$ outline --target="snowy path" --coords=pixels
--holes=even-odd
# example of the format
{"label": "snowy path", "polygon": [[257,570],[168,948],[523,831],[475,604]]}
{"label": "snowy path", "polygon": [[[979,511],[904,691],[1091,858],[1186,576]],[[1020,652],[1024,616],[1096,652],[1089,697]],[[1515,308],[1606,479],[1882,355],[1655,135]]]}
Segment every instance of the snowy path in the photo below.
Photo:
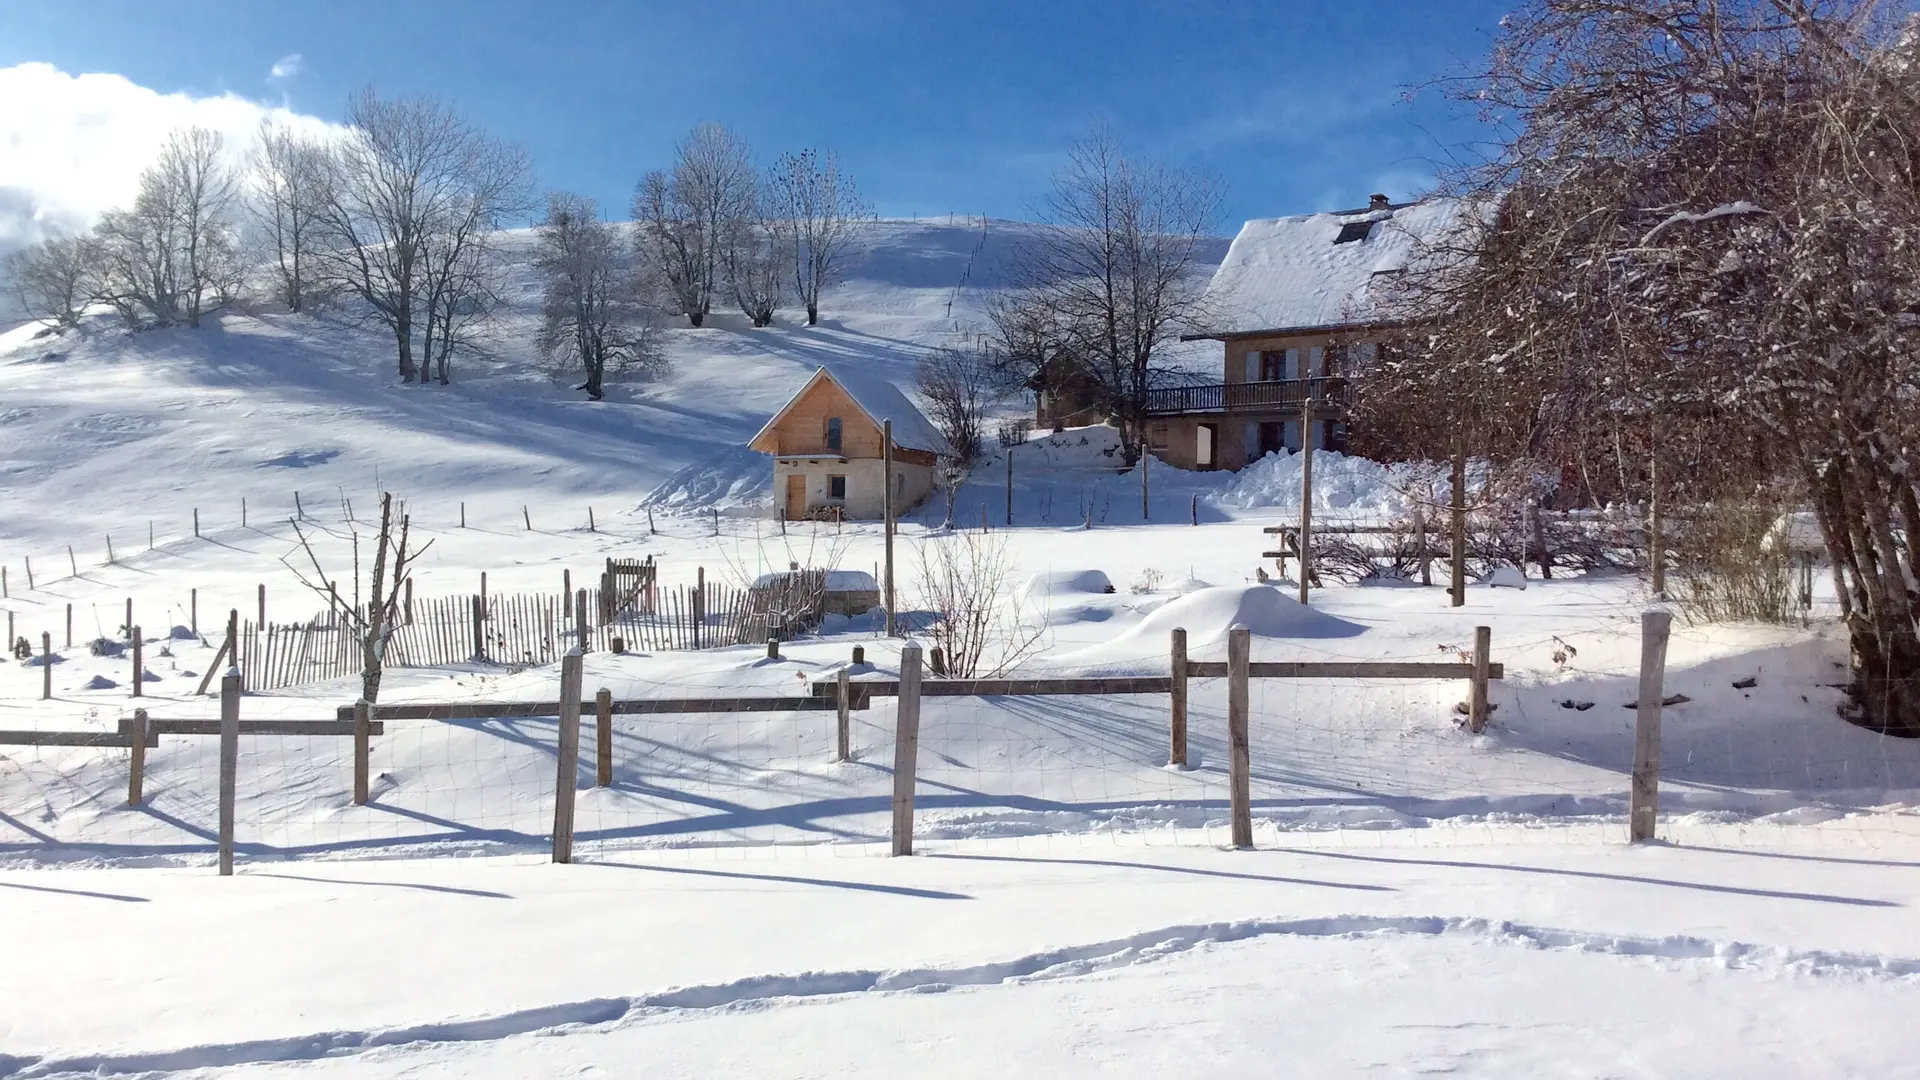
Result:
{"label": "snowy path", "polygon": [[[1920,841],[1813,827],[1787,831],[1699,830],[1684,846],[1631,849],[1590,832],[1491,828],[1305,837],[1283,849],[1241,853],[1062,840],[981,843],[969,854],[894,860],[795,854],[638,853],[567,868],[496,859],[254,865],[227,882],[195,869],[0,872],[0,925],[36,928],[8,942],[1,1074],[160,1072],[229,1065],[245,1076],[331,1055],[320,1075],[557,1075],[594,1062],[618,1075],[646,1061],[651,1075],[881,1075],[912,1065],[920,1075],[970,1075],[990,1060],[1038,1076],[1098,1068],[1115,1053],[1139,1076],[1184,1046],[1206,1073],[1293,1060],[1304,1073],[1415,1072],[1428,1060],[1496,1076],[1555,1064],[1574,1073],[1712,1075],[1711,1062],[1748,1075],[1897,1075],[1886,1020],[1920,1002]],[[1713,1037],[1695,1040],[1665,1021],[1684,1012]],[[562,1038],[525,1038],[561,1025]]]}

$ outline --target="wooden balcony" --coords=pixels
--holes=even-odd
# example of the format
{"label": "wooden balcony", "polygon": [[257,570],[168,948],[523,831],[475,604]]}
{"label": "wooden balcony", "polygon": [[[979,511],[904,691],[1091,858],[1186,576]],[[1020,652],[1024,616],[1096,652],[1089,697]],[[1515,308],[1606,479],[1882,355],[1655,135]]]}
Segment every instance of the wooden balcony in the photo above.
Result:
{"label": "wooden balcony", "polygon": [[1148,391],[1146,411],[1149,416],[1254,413],[1298,413],[1306,399],[1311,396],[1317,412],[1330,419],[1344,413],[1348,380],[1343,377],[1315,377],[1307,379],[1170,387]]}

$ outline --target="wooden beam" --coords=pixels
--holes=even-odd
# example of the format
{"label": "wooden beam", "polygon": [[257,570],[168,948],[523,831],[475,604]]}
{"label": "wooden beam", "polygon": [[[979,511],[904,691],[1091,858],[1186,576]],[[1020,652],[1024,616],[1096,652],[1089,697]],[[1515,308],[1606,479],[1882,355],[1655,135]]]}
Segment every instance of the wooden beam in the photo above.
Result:
{"label": "wooden beam", "polygon": [[1171,631],[1170,740],[1169,766],[1185,769],[1188,764],[1188,742],[1187,687],[1189,672],[1187,653],[1187,634],[1185,628],[1175,628]]}
{"label": "wooden beam", "polygon": [[897,707],[891,831],[891,853],[895,856],[912,855],[912,842],[922,681],[921,676],[921,651],[918,645],[910,642],[902,649],[900,661],[900,692]]}
{"label": "wooden beam", "polygon": [[1652,610],[1642,613],[1642,652],[1635,729],[1635,754],[1630,793],[1630,842],[1650,841],[1656,835],[1658,783],[1661,744],[1660,729],[1662,716],[1664,670],[1672,618],[1670,612]]}
{"label": "wooden beam", "polygon": [[1229,683],[1227,700],[1229,751],[1231,841],[1236,849],[1247,849],[1253,846],[1250,807],[1249,690],[1250,630],[1237,624],[1228,631]]}
{"label": "wooden beam", "polygon": [[[1471,679],[1474,675],[1473,665],[1454,662],[1255,662],[1250,664],[1250,678],[1311,679],[1316,678],[1359,679],[1403,679],[1420,680]],[[1187,669],[1191,678],[1220,678],[1229,676],[1228,664],[1219,662],[1190,662]],[[1503,679],[1503,664],[1489,663],[1487,678]]]}
{"label": "wooden beam", "polygon": [[[133,745],[132,737],[126,730],[110,732],[16,730],[0,730],[0,745],[63,747],[106,747],[125,748]],[[150,747],[157,745],[153,733],[149,731],[144,745]]]}

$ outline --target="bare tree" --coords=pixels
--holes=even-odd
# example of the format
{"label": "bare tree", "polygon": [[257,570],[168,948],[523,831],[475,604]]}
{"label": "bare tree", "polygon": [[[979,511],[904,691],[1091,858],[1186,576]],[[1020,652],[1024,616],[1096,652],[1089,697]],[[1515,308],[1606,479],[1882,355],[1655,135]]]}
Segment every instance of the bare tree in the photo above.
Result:
{"label": "bare tree", "polygon": [[255,224],[264,238],[273,258],[278,299],[295,313],[305,310],[314,285],[313,249],[316,242],[314,222],[327,193],[328,149],[322,141],[266,119],[262,124],[248,164],[253,193],[248,205]]}
{"label": "bare tree", "polygon": [[236,294],[244,273],[231,215],[238,181],[223,159],[224,143],[218,132],[196,127],[173,132],[154,163],[142,172],[133,206],[108,212],[97,227],[97,293],[115,307],[129,324],[172,325],[181,322],[196,328],[205,312],[224,304]]}
{"label": "bare tree", "polygon": [[86,309],[93,299],[94,271],[97,257],[88,238],[55,236],[31,247],[9,253],[0,263],[0,274],[24,311],[30,317],[46,321],[62,331],[78,327]]}
{"label": "bare tree", "polygon": [[[382,100],[370,87],[348,102],[349,131],[329,153],[327,184],[312,224],[324,243],[315,250],[324,273],[359,297],[373,319],[387,327],[395,341],[398,372],[404,382],[428,379],[435,359],[444,364],[463,318],[462,303],[485,295],[487,267],[474,250],[506,216],[526,205],[528,166],[524,153],[485,134],[450,106],[431,96]],[[427,352],[416,362],[415,337],[420,330],[429,338]]]}
{"label": "bare tree", "polygon": [[959,346],[943,346],[933,349],[918,363],[918,391],[926,403],[929,418],[951,446],[954,457],[967,467],[976,462],[986,451],[985,424],[987,413],[998,399],[1002,382],[996,352],[989,343],[976,339]]}
{"label": "bare tree", "polygon": [[719,123],[704,123],[695,128],[676,148],[676,161],[670,170],[649,172],[642,178],[634,200],[633,217],[639,229],[638,241],[645,259],[656,268],[676,309],[698,328],[711,312],[716,289],[723,283],[728,243],[754,214],[755,180],[749,147],[741,137]]}
{"label": "bare tree", "polygon": [[776,310],[785,293],[788,238],[781,222],[769,217],[764,193],[756,193],[751,214],[735,222],[724,245],[725,269],[729,290],[735,302],[756,328],[771,325]]}
{"label": "bare tree", "polygon": [[917,545],[919,601],[934,619],[927,632],[943,653],[949,673],[962,678],[998,676],[1033,655],[1045,641],[1046,623],[1020,590],[1018,578],[1003,532],[959,531],[927,538]]}
{"label": "bare tree", "polygon": [[[1463,100],[1510,125],[1508,144],[1458,185],[1496,211],[1409,283],[1410,299],[1435,321],[1401,355],[1385,354],[1362,385],[1355,427],[1388,430],[1405,445],[1462,444],[1499,459],[1543,458],[1594,496],[1642,499],[1656,582],[1673,527],[1662,506],[1767,505],[1791,492],[1812,503],[1826,544],[1854,656],[1850,718],[1881,732],[1920,736],[1920,555],[1907,539],[1920,534],[1913,447],[1920,436],[1920,251],[1895,239],[1920,233],[1920,155],[1910,135],[1920,91],[1920,39],[1865,0],[1531,0],[1503,22],[1487,72],[1456,86]],[[1681,545],[1707,563],[1709,537],[1680,532]]]}
{"label": "bare tree", "polygon": [[667,360],[658,340],[656,319],[646,284],[625,265],[616,226],[601,220],[597,205],[587,197],[557,192],[549,195],[547,216],[539,228],[535,262],[542,284],[542,324],[538,344],[543,356],[584,371],[584,389],[592,401],[602,400],[609,370],[651,376],[664,372]]}
{"label": "bare tree", "polygon": [[808,326],[817,324],[822,293],[842,278],[848,262],[858,251],[861,233],[873,217],[873,209],[859,194],[852,176],[843,172],[835,153],[809,149],[782,155],[767,174],[771,203],[767,214],[785,231],[786,252],[792,263],[794,292],[806,309]]}
{"label": "bare tree", "polygon": [[[1031,393],[1057,401],[1088,367],[1080,357],[1074,326],[1065,322],[1062,314],[1050,306],[1044,293],[1037,294],[1019,290],[1006,290],[990,295],[985,306],[993,337],[992,360],[1003,394]],[[1056,407],[1049,409],[1055,433],[1063,430],[1066,410]]]}
{"label": "bare tree", "polygon": [[312,537],[297,522],[293,523],[303,560],[290,554],[282,560],[301,583],[327,602],[331,616],[354,637],[362,656],[362,698],[370,703],[378,701],[389,643],[401,620],[401,601],[415,561],[431,547],[432,541],[415,550],[409,547],[409,516],[402,511],[396,518],[392,493],[382,492],[379,529],[373,540],[375,549],[364,599],[361,590],[361,535],[358,525],[348,524],[352,553],[352,595],[343,597],[332,584],[313,548]]}
{"label": "bare tree", "polygon": [[1042,207],[1047,223],[1016,257],[1015,278],[1060,327],[1069,328],[1077,351],[1090,373],[1102,382],[1114,402],[1126,463],[1136,462],[1144,447],[1146,397],[1162,374],[1160,362],[1166,346],[1199,322],[1205,280],[1198,260],[1204,243],[1216,226],[1221,203],[1220,182],[1207,175],[1128,157],[1110,132],[1102,126],[1074,144]]}

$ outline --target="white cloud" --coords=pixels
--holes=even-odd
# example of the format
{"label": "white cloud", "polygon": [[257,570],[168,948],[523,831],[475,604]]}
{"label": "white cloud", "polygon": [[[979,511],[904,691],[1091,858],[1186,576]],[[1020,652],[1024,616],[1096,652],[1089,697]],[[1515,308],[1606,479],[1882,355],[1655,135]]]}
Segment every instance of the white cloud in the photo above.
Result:
{"label": "white cloud", "polygon": [[269,78],[273,80],[284,80],[289,79],[299,74],[303,66],[303,59],[301,54],[296,52],[283,57],[274,63],[270,69]]}
{"label": "white cloud", "polygon": [[201,97],[185,93],[161,94],[115,74],[69,74],[42,62],[0,68],[0,253],[32,243],[50,233],[79,231],[91,225],[103,211],[131,200],[140,174],[175,128],[199,125],[222,133],[233,161],[240,162],[265,117],[319,133],[339,129],[319,119],[233,95]]}

